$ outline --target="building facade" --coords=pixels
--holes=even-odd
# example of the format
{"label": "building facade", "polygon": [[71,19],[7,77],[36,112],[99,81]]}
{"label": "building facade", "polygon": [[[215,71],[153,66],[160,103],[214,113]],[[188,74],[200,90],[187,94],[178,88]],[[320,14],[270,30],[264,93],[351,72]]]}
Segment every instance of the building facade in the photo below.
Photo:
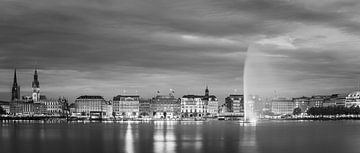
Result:
{"label": "building facade", "polygon": [[293,99],[293,103],[294,101],[295,108],[300,108],[302,113],[308,112],[307,111],[309,107],[310,99],[309,97],[302,96],[304,97],[294,98]]}
{"label": "building facade", "polygon": [[111,103],[106,101],[102,96],[92,95],[85,95],[78,97],[75,101],[75,112],[81,114],[81,116],[90,116],[94,114],[99,114],[103,117],[110,117],[112,114],[112,107],[108,105],[111,105]]}
{"label": "building facade", "polygon": [[242,95],[238,95],[233,94],[229,95],[229,96],[225,98],[225,103],[227,110],[227,112],[240,113],[244,113],[244,96]]}
{"label": "building facade", "polygon": [[49,115],[61,116],[66,114],[67,112],[67,106],[68,104],[66,99],[65,98],[53,99],[40,98],[40,100],[38,102],[45,105],[46,110],[46,114]]}
{"label": "building facade", "polygon": [[181,99],[181,112],[183,117],[201,117],[206,115],[207,113],[207,107],[205,103],[205,101],[203,101],[204,96],[194,95],[184,95]]}
{"label": "building facade", "polygon": [[139,103],[140,97],[137,95],[119,95],[113,98],[113,112],[118,116],[131,117],[133,118],[139,116]]}
{"label": "building facade", "polygon": [[158,95],[151,99],[150,107],[151,107],[152,114],[153,118],[158,119],[162,118],[163,119],[170,119],[179,118],[181,115],[181,100],[174,97],[175,96],[171,93],[168,95]]}
{"label": "building facade", "polygon": [[46,112],[46,107],[45,105],[40,103],[27,102],[20,100],[16,100],[18,101],[12,101],[10,104],[10,112],[11,114],[20,115],[36,115],[45,114]]}
{"label": "building facade", "polygon": [[293,114],[293,111],[295,107],[293,106],[295,106],[293,101],[291,100],[293,99],[281,98],[276,98],[271,101],[272,105],[271,110],[274,114],[279,115]]}
{"label": "building facade", "polygon": [[207,97],[202,98],[204,99],[203,100],[205,104],[206,112],[207,112],[206,114],[207,116],[211,116],[213,117],[218,115],[219,111],[219,104],[218,100],[215,95],[211,95]]}
{"label": "building facade", "polygon": [[151,112],[151,109],[150,104],[151,100],[149,99],[140,99],[139,102],[139,112],[141,116],[150,116]]}
{"label": "building facade", "polygon": [[348,107],[356,106],[360,106],[360,91],[354,91],[356,92],[349,93],[346,98],[345,102],[345,106]]}

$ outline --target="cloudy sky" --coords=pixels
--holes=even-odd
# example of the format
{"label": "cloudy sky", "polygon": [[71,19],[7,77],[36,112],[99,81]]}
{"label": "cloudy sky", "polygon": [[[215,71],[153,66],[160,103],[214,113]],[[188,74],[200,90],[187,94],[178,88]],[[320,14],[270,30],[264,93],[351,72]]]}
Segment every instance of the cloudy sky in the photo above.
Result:
{"label": "cloudy sky", "polygon": [[226,95],[236,92],[242,93],[244,68],[248,48],[251,55],[247,69],[251,75],[248,79],[255,92],[265,88],[269,91],[277,90],[279,94],[294,96],[340,92],[348,92],[356,89],[360,78],[360,2],[356,0],[323,0],[319,1],[309,0],[60,0],[0,0],[0,99],[9,100],[14,67],[18,69],[18,81],[21,86],[22,96],[30,93],[34,66],[39,67],[39,78],[42,92],[50,97],[66,96],[72,99],[82,94],[98,94],[108,98],[124,92],[131,94],[137,93],[145,97],[152,97],[157,90],[166,95],[170,89],[174,89],[178,97],[185,94],[202,94],[206,85],[210,86],[210,92],[218,96],[221,102]]}

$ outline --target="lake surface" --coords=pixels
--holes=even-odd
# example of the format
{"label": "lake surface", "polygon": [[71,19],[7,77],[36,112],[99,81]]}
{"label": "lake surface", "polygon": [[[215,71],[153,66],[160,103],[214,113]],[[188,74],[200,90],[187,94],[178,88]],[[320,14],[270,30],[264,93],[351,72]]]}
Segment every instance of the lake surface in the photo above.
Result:
{"label": "lake surface", "polygon": [[221,153],[320,153],[351,153],[360,152],[360,121],[263,121],[256,124],[242,124],[238,122],[226,121],[186,122],[133,122],[111,123],[55,123],[1,122],[0,131],[0,153],[62,153],[100,153],[104,152],[125,153]]}

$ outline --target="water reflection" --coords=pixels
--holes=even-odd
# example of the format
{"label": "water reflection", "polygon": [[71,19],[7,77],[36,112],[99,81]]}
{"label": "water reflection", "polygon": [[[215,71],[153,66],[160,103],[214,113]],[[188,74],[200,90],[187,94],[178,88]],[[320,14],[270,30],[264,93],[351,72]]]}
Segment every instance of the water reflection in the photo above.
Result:
{"label": "water reflection", "polygon": [[211,121],[209,122],[128,122],[108,124],[96,123],[80,123],[58,124],[36,123],[5,123],[0,125],[0,141],[1,147],[0,152],[9,153],[15,152],[38,153],[48,153],[79,152],[94,153],[105,152],[128,153],[157,153],[161,152],[170,153],[217,153],[221,152],[230,153],[244,152],[249,153],[287,153],[290,149],[292,153],[296,153],[305,152],[309,153],[326,152],[338,152],[349,153],[356,152],[356,145],[360,140],[359,129],[360,121],[328,122],[276,122],[272,121],[266,122],[260,122],[256,124],[242,124],[238,122],[226,121]]}
{"label": "water reflection", "polygon": [[131,125],[129,122],[126,129],[125,140],[125,149],[127,153],[133,153],[135,152],[134,143],[134,138]]}
{"label": "water reflection", "polygon": [[174,131],[174,126],[176,123],[177,122],[173,122],[169,121],[170,122],[154,122],[155,126],[155,131],[153,139],[154,151],[156,153],[164,152],[165,153],[175,153],[176,145],[176,137]]}
{"label": "water reflection", "polygon": [[240,142],[239,149],[241,152],[245,152],[258,153],[258,146],[256,136],[256,126],[252,125],[246,124],[244,124],[248,126],[245,126],[243,132],[243,136]]}

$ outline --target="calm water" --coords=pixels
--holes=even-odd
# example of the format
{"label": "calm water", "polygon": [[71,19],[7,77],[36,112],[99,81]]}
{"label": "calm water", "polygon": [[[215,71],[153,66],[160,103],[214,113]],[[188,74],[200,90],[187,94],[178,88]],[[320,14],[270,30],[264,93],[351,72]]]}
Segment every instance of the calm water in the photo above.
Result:
{"label": "calm water", "polygon": [[113,123],[17,123],[6,123],[2,122],[0,128],[0,152],[7,153],[15,152],[30,153],[68,153],[72,152],[97,153],[106,152],[129,153],[141,152],[142,153],[173,153],[177,152],[181,153],[191,153],[195,152],[204,153],[234,153],[238,152],[249,153],[318,153],[322,152],[331,153],[351,153],[360,152],[360,121],[308,121],[304,122],[294,121],[272,121],[260,122],[255,125],[243,124],[227,121],[210,121],[208,122],[135,122]]}

